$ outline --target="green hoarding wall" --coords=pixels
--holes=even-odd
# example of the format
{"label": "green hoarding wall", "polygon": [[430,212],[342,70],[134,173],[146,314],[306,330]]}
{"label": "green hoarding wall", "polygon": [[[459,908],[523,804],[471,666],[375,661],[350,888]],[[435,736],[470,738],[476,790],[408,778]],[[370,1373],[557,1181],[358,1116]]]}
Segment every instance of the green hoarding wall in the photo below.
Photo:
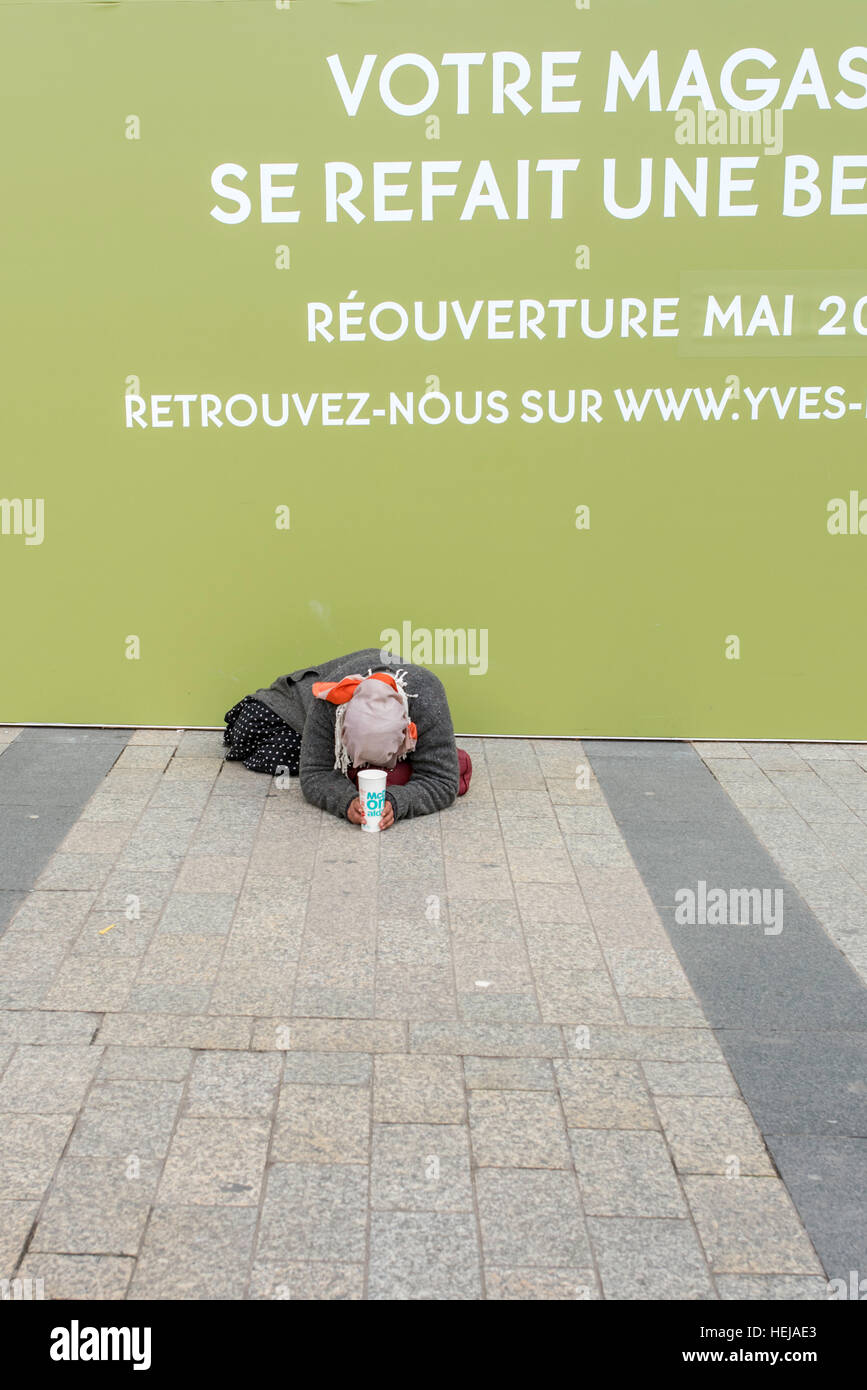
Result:
{"label": "green hoarding wall", "polygon": [[359,647],[389,644],[405,659],[435,665],[462,733],[864,739],[867,380],[867,26],[861,1],[695,4],[693,0],[472,0],[271,0],[80,3],[0,3],[4,164],[0,549],[3,613],[0,721],[216,726],[234,701],[285,671]]}

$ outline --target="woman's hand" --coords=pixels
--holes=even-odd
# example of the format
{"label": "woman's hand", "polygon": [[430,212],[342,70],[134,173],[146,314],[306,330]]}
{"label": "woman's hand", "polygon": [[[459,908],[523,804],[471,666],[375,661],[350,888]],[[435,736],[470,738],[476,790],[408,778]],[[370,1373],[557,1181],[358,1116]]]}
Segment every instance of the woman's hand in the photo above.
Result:
{"label": "woman's hand", "polygon": [[[347,810],[347,817],[352,824],[362,825],[364,820],[364,815],[359,798],[354,798]],[[392,803],[386,798],[381,816],[381,831],[389,828],[394,822],[394,809]]]}

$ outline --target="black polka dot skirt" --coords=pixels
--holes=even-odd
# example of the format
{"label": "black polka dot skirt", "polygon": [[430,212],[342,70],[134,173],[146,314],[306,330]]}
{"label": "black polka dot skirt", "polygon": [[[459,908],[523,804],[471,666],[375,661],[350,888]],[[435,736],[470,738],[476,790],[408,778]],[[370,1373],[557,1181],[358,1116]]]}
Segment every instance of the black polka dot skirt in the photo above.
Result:
{"label": "black polka dot skirt", "polygon": [[250,770],[276,775],[280,773],[298,776],[300,760],[301,737],[268,707],[251,696],[246,696],[223,716],[227,725],[223,738],[226,760],[240,760]]}

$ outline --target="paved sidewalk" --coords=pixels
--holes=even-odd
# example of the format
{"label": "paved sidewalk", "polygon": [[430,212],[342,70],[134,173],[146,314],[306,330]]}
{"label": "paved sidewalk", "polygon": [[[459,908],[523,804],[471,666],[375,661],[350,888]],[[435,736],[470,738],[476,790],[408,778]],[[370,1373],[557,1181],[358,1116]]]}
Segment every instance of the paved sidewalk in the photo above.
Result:
{"label": "paved sidewalk", "polygon": [[[219,732],[135,731],[36,880],[0,882],[11,920],[0,940],[0,1277],[43,1278],[46,1298],[543,1299],[826,1298],[828,1277],[754,1121],[579,742],[461,739],[475,761],[471,793],[449,810],[371,837],[303,803],[296,779],[282,784],[223,761]],[[865,749],[821,755],[780,747],[778,768],[736,745],[698,746],[701,755],[859,971],[867,959],[854,893],[867,889]],[[826,862],[826,836],[846,826],[846,858]],[[4,731],[0,794],[18,731]]]}

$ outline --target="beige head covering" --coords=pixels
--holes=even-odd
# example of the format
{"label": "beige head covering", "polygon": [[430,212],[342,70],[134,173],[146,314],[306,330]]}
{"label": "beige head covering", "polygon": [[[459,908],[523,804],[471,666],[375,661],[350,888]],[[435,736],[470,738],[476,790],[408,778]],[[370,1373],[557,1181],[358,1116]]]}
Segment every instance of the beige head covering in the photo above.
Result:
{"label": "beige head covering", "polygon": [[356,768],[368,766],[390,770],[416,747],[417,731],[409,716],[408,697],[405,687],[405,671],[391,674],[369,672],[367,677],[349,676],[338,683],[318,682],[313,685],[314,696],[335,704],[335,768],[346,772],[350,764]]}
{"label": "beige head covering", "polygon": [[404,743],[408,717],[400,692],[379,681],[366,680],[361,683],[351,701],[346,705],[343,720],[342,738],[353,767],[372,766],[388,770],[395,766]]}

